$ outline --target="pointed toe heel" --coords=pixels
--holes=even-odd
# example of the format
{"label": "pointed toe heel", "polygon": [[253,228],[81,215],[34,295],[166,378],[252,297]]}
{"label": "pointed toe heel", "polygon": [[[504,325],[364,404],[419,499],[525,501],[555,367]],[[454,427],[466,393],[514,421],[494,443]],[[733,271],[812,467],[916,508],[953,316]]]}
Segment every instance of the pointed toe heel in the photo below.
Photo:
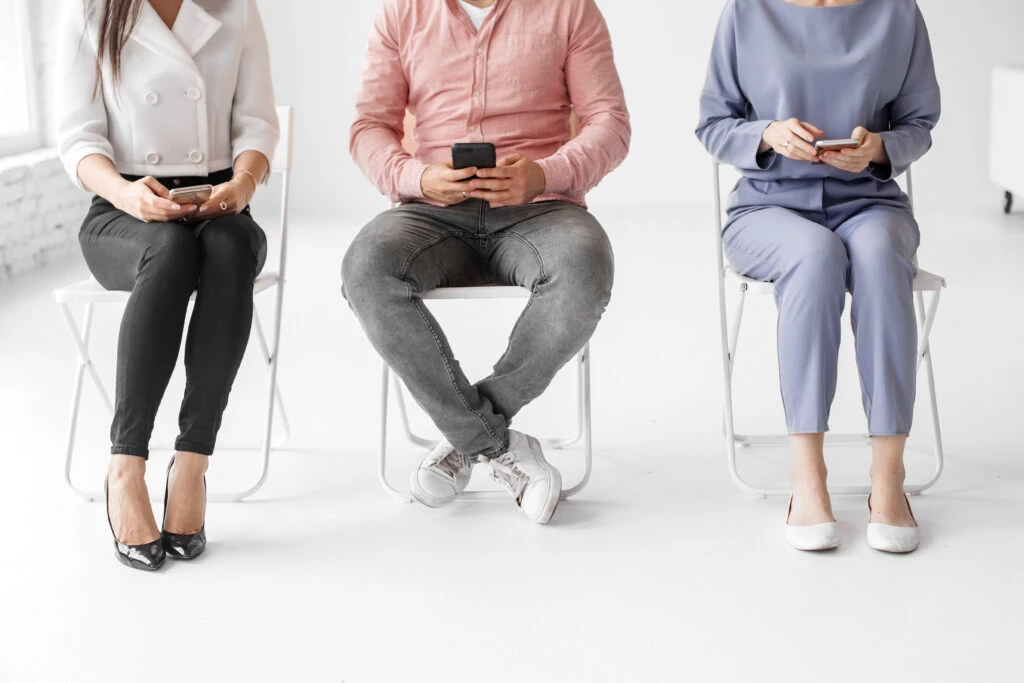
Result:
{"label": "pointed toe heel", "polygon": [[[192,560],[202,554],[205,549],[207,541],[204,524],[200,531],[194,534],[181,534],[169,532],[165,530],[161,534],[162,547],[167,557],[178,560]],[[170,472],[174,464],[174,458],[172,457],[167,469],[167,480],[165,484],[164,508],[163,519],[165,523],[168,498]],[[204,492],[206,487],[206,481],[204,476]]]}
{"label": "pointed toe heel", "polygon": [[161,539],[139,545],[131,545],[123,543],[118,540],[113,528],[109,513],[109,478],[105,478],[104,483],[105,504],[108,522],[114,541],[115,557],[121,563],[131,568],[146,571],[155,571],[163,565],[166,558],[166,553]]}

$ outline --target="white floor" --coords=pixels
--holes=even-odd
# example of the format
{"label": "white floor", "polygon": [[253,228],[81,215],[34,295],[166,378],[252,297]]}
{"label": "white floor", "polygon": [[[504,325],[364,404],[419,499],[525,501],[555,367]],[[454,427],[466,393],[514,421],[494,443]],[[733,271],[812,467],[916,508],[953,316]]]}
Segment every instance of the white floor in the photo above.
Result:
{"label": "white floor", "polygon": [[[1019,681],[1020,614],[1024,608],[1024,465],[1020,457],[1024,279],[1024,216],[1002,217],[995,194],[991,205],[923,209],[922,265],[950,279],[933,338],[948,463],[946,474],[933,491],[912,501],[924,535],[919,552],[899,558],[870,551],[863,540],[867,511],[863,497],[836,500],[844,545],[835,553],[810,555],[788,549],[782,535],[785,499],[755,500],[737,492],[728,477],[719,433],[721,396],[712,243],[705,207],[659,212],[599,211],[615,242],[619,267],[615,299],[593,343],[596,463],[591,488],[561,507],[550,527],[530,526],[502,496],[437,511],[390,501],[376,485],[374,470],[378,362],[339,295],[339,262],[356,226],[297,221],[293,237],[281,377],[295,436],[275,457],[268,486],[245,504],[212,504],[208,512],[209,550],[198,562],[168,565],[156,575],[130,571],[115,562],[102,505],[81,502],[63,486],[61,465],[75,354],[48,291],[85,275],[78,257],[0,287],[0,429],[5,443],[0,490],[5,520],[0,565],[0,680],[5,681],[564,681]],[[740,351],[738,418],[748,430],[780,429],[771,302],[754,301]],[[516,307],[465,309],[451,303],[437,308],[469,373],[480,376],[501,350]],[[263,374],[251,357],[240,372],[221,442],[258,439]],[[93,489],[102,483],[108,421],[88,388],[76,478]],[[516,424],[536,434],[564,431],[570,417],[572,377],[566,373]],[[857,381],[847,350],[832,427],[844,431],[862,428]],[[256,473],[256,456],[220,454],[212,467],[210,489],[238,486]],[[782,452],[743,453],[745,470],[762,481],[785,482],[787,457]],[[866,451],[840,447],[829,454],[836,484],[866,479]],[[101,371],[110,376],[119,310],[107,310],[96,320],[95,345]],[[156,441],[171,441],[182,383],[176,376],[161,414]],[[418,452],[396,440],[395,478],[403,482]],[[569,481],[579,474],[579,451],[552,454]],[[166,452],[151,458],[150,489],[159,498]],[[927,452],[915,451],[909,458],[912,478],[927,476]],[[917,447],[928,447],[927,413],[919,410]]]}

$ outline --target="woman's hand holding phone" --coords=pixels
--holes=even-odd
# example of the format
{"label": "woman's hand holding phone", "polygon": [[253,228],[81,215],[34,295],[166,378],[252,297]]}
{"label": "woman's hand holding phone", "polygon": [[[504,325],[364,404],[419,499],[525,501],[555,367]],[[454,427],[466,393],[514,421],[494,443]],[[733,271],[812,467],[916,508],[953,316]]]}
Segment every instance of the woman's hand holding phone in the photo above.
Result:
{"label": "woman's hand holding phone", "polygon": [[824,137],[824,131],[813,125],[795,118],[791,118],[784,121],[774,121],[765,130],[762,135],[762,142],[759,148],[759,154],[773,150],[779,155],[793,160],[813,163],[819,161],[819,156],[814,147],[814,142],[816,138]]}
{"label": "woman's hand holding phone", "polygon": [[864,171],[871,163],[880,164],[888,164],[889,162],[884,143],[880,135],[870,132],[863,127],[857,127],[850,137],[861,140],[861,145],[857,148],[848,148],[837,151],[825,151],[820,154],[820,160],[829,165],[848,172],[858,174]]}
{"label": "woman's hand holding phone", "polygon": [[246,174],[238,174],[230,181],[215,186],[209,199],[199,207],[197,211],[191,216],[190,220],[207,220],[225,215],[235,215],[241,212],[251,201],[256,191],[255,181]]}
{"label": "woman's hand holding phone", "polygon": [[146,223],[155,222],[176,221],[193,215],[199,207],[192,205],[181,205],[171,200],[169,190],[153,177],[148,176],[133,182],[125,182],[113,203],[120,210]]}

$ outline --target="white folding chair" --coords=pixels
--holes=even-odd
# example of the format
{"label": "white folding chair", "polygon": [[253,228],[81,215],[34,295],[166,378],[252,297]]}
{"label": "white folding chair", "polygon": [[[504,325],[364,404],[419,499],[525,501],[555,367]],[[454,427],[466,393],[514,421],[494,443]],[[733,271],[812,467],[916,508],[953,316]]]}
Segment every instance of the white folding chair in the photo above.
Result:
{"label": "white folding chair", "polygon": [[[760,496],[791,494],[789,488],[761,488],[748,483],[738,471],[736,447],[783,446],[789,442],[789,435],[741,434],[735,432],[733,406],[733,372],[741,323],[747,294],[770,295],[774,293],[774,283],[763,282],[740,275],[725,260],[722,234],[724,217],[721,190],[721,164],[715,159],[713,167],[715,245],[718,271],[718,287],[724,396],[724,429],[730,474],[740,489],[748,493]],[[932,360],[929,339],[942,291],[946,286],[945,278],[919,269],[914,282],[915,302],[918,317],[919,339],[917,358],[918,368],[924,363],[928,382],[933,439],[934,473],[925,483],[908,485],[904,489],[911,495],[920,493],[934,485],[942,475],[944,459]],[[826,444],[870,444],[870,437],[865,434],[831,434],[826,434]],[[834,487],[829,490],[834,495],[862,495],[870,492],[870,487]],[[726,288],[736,288],[738,299],[732,323],[729,322]],[[908,169],[906,176],[907,193],[913,206],[913,186],[911,173]],[[925,292],[932,293],[926,306]]]}
{"label": "white folding chair", "polygon": [[[253,325],[268,372],[268,389],[263,438],[259,448],[262,453],[262,465],[259,477],[253,485],[241,491],[209,495],[210,500],[241,501],[261,489],[267,477],[271,450],[283,444],[289,438],[290,428],[277,380],[283,300],[287,259],[289,197],[292,161],[293,107],[277,107],[281,135],[271,171],[282,175],[280,219],[281,232],[278,271],[264,271],[255,281],[254,295],[276,288],[275,315],[271,346],[267,340],[258,310],[254,309]],[[90,501],[102,499],[102,492],[82,490],[73,482],[71,472],[75,449],[75,442],[84,376],[87,371],[108,411],[113,416],[113,405],[104,383],[91,358],[89,347],[94,305],[106,303],[126,303],[130,292],[108,291],[92,278],[54,291],[55,300],[60,307],[78,353],[78,362],[73,390],[64,469],[65,481],[74,492]],[[277,441],[272,441],[275,403],[280,414],[283,432]],[[82,327],[78,326],[70,308],[73,304],[85,306]],[[253,450],[249,448],[219,447],[219,450]]]}
{"label": "white folding chair", "polygon": [[[562,449],[584,440],[584,473],[576,485],[563,490],[561,498],[566,499],[582,491],[586,486],[591,475],[592,463],[591,384],[590,367],[590,346],[588,342],[577,356],[577,409],[576,432],[571,436],[541,439],[542,443],[555,449]],[[382,362],[379,446],[378,453],[378,479],[385,491],[400,502],[413,502],[410,494],[391,485],[387,477],[387,437],[389,402],[389,383],[393,378],[395,393],[405,436],[415,445],[433,447],[440,440],[426,438],[418,435],[411,429],[401,380],[391,370],[387,363]],[[425,300],[506,300],[529,299],[531,292],[527,289],[514,286],[445,287],[424,293],[421,298]],[[472,498],[483,492],[465,492],[462,497]]]}

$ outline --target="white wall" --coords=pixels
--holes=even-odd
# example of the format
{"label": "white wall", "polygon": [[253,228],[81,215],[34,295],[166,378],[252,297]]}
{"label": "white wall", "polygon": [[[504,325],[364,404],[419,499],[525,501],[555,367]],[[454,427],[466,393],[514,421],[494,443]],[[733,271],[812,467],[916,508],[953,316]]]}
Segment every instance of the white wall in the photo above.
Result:
{"label": "white wall", "polygon": [[[706,202],[709,190],[706,156],[692,134],[713,30],[725,0],[690,1],[666,0],[598,0],[610,27],[634,125],[633,149],[625,164],[591,195],[592,204],[633,204],[646,201],[672,204]],[[379,1],[306,0],[301,4],[274,0],[259,0],[273,49],[275,83],[278,101],[298,107],[296,194],[298,211],[325,213],[345,208],[369,213],[381,207],[383,202],[349,159],[346,140],[368,32]],[[987,181],[987,151],[989,71],[994,64],[1024,61],[1024,43],[1019,36],[1024,23],[1024,4],[1018,0],[986,0],[969,4],[959,0],[919,0],[931,31],[944,96],[945,114],[935,137],[935,149],[918,168],[919,199],[934,202],[967,197],[998,202],[999,192]]]}

